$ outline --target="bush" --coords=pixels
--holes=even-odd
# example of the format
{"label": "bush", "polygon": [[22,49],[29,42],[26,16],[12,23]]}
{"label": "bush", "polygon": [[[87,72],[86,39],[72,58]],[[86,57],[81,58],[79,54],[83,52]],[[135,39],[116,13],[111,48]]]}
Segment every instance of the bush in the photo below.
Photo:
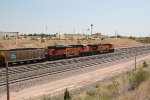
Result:
{"label": "bush", "polygon": [[118,90],[119,82],[114,80],[107,86],[107,88],[110,93],[111,97],[114,97],[118,94]]}
{"label": "bush", "polygon": [[95,87],[95,88],[99,88],[100,87],[98,83]]}
{"label": "bush", "polygon": [[131,80],[130,78],[130,82],[131,88],[130,86],[131,90],[134,90],[136,88],[144,81],[148,78],[148,73],[141,68],[142,69],[140,69],[132,75]]}
{"label": "bush", "polygon": [[[88,95],[87,94],[84,98],[84,99],[81,100],[95,100],[94,97],[92,97]],[[77,98],[77,100],[78,100],[78,99]]]}
{"label": "bush", "polygon": [[37,40],[35,41],[39,40],[35,37],[32,37],[29,39],[33,40]]}
{"label": "bush", "polygon": [[146,61],[143,62],[143,66],[144,68],[149,66],[148,65],[146,62]]}
{"label": "bush", "polygon": [[51,100],[50,97],[51,99],[50,95],[44,95],[42,100]]}
{"label": "bush", "polygon": [[101,40],[105,40],[104,36],[103,38],[102,36]]}
{"label": "bush", "polygon": [[78,39],[78,44],[83,44],[79,41]]}
{"label": "bush", "polygon": [[110,97],[109,93],[105,92],[103,92],[101,98],[102,96],[102,100],[111,100],[111,95]]}
{"label": "bush", "polygon": [[117,38],[122,38],[122,36],[121,35],[117,35]]}
{"label": "bush", "polygon": [[64,100],[71,100],[71,96],[67,88],[66,89],[64,93]]}
{"label": "bush", "polygon": [[87,91],[86,94],[92,97],[96,96],[97,91],[95,90],[97,89],[91,89]]}

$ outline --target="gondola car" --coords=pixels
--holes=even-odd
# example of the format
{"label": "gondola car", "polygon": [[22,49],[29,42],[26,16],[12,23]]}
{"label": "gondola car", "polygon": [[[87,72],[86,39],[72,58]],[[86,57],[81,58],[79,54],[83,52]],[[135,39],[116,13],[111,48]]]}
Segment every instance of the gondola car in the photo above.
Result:
{"label": "gondola car", "polygon": [[[33,62],[44,61],[45,59],[45,49],[43,48],[19,48],[21,49],[16,49],[4,50],[0,52],[4,54],[3,58],[4,56],[5,60],[7,60],[9,65],[11,65],[15,63],[28,63]],[[2,59],[0,62],[3,62]]]}
{"label": "gondola car", "polygon": [[3,52],[1,50],[0,52],[0,67],[5,67],[5,57],[3,56],[5,56]]}

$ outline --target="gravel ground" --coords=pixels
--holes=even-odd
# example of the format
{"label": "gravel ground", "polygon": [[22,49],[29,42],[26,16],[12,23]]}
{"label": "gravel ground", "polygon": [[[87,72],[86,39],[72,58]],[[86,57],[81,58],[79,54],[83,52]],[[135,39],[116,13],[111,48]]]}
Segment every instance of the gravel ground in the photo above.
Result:
{"label": "gravel ground", "polygon": [[[103,68],[114,65],[119,63],[123,63],[127,61],[132,60],[135,58],[133,57],[129,58],[128,58],[115,61],[107,63],[106,63],[96,66],[89,67],[80,69],[74,70],[68,72],[62,73],[60,73],[56,75],[49,76],[36,79],[27,81],[26,82],[22,82],[10,85],[10,91],[13,92],[18,92],[26,88],[30,88],[36,86],[48,83],[58,80],[64,79],[65,78],[70,77],[81,74],[85,73],[99,69],[103,67]],[[113,78],[113,77],[117,77],[116,76],[121,74],[126,73],[126,71],[121,73],[115,74],[113,76],[106,78],[102,80],[97,81],[93,83],[92,83],[87,82],[90,84],[86,85],[88,84],[85,84],[85,87],[89,87],[94,85],[98,82],[102,82]],[[5,87],[0,87],[0,97],[4,95],[5,92],[6,94],[6,90]],[[75,93],[74,91],[78,90],[78,88],[74,89],[76,90],[73,89],[73,93]],[[79,88],[79,90],[85,89],[83,88]],[[140,56],[137,57],[140,58]]]}
{"label": "gravel ground", "polygon": [[[99,69],[100,65],[99,68],[98,66],[95,66],[91,67],[80,69],[75,70],[68,72],[57,74],[58,75],[49,76],[37,79],[24,82],[17,84],[10,85],[10,90],[13,91],[17,92],[23,89],[32,87],[36,85],[36,86],[39,85],[48,83],[53,81],[60,80],[64,78],[70,77],[73,76],[80,74],[87,73],[85,72],[93,71]],[[78,88],[78,86],[76,89],[72,90],[72,93],[78,93],[78,91],[84,90],[86,86],[87,87],[94,86],[96,84],[100,82],[104,82],[110,79],[114,78],[119,75],[121,74],[121,75],[127,72],[125,70],[124,72],[116,74],[113,75],[113,76],[105,78],[101,80],[99,80],[95,82],[87,84],[85,84],[82,88]],[[107,63],[108,64],[103,64],[100,66],[104,66],[107,67],[111,65],[111,66],[116,64],[117,63],[122,63],[126,61],[134,59],[135,58],[131,58],[129,59],[125,59],[113,62]],[[3,94],[1,91],[0,93],[2,93],[1,95],[1,96],[7,91],[5,91],[5,87],[1,88],[0,90],[3,90],[4,91]]]}

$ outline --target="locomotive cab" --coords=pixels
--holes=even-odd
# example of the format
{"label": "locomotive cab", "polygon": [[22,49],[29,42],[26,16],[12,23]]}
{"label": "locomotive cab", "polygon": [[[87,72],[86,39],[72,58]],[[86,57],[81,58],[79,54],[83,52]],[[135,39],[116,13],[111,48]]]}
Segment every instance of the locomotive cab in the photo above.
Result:
{"label": "locomotive cab", "polygon": [[112,52],[114,52],[114,45],[113,44],[109,44],[109,50],[110,54]]}

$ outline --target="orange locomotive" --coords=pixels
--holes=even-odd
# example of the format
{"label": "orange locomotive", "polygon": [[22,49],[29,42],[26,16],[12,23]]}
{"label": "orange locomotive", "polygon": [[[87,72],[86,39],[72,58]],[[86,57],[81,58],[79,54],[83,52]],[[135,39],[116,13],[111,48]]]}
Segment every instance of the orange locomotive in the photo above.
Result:
{"label": "orange locomotive", "polygon": [[60,59],[73,57],[86,56],[98,54],[105,53],[109,53],[114,52],[114,46],[111,44],[90,44],[88,45],[77,45],[61,46],[48,46],[48,59],[51,60]]}

